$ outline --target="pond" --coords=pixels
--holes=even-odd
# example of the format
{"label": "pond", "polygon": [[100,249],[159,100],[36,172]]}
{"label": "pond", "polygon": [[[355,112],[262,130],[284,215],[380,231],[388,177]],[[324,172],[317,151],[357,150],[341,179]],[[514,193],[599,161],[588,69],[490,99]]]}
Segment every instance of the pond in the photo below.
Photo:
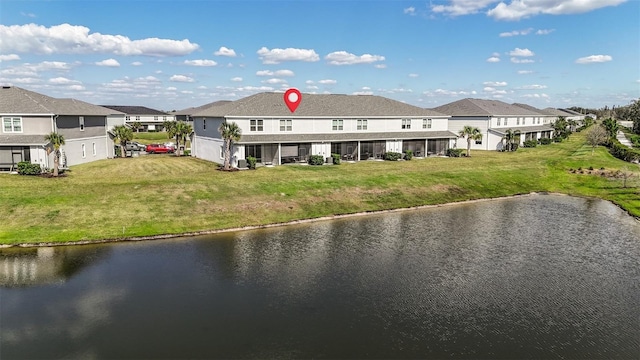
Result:
{"label": "pond", "polygon": [[612,204],[604,201],[552,195],[530,196],[350,218],[260,230],[170,240],[32,249],[5,249],[0,252],[0,356],[4,359],[27,358],[479,358],[556,358],[623,359],[638,358],[640,348],[640,224]]}

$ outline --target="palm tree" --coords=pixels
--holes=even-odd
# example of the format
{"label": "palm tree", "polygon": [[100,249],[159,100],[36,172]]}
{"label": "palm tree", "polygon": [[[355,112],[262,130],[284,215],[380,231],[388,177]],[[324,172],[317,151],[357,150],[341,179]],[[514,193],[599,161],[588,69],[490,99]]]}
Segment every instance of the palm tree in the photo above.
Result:
{"label": "palm tree", "polygon": [[619,126],[617,121],[613,119],[609,118],[603,121],[602,124],[607,131],[609,135],[610,138],[615,138],[619,129]]}
{"label": "palm tree", "polygon": [[224,170],[230,170],[230,166],[231,148],[233,142],[239,141],[241,134],[241,130],[239,126],[234,122],[229,123],[225,121],[220,126],[218,130],[224,140],[225,144],[224,151]]}
{"label": "palm tree", "polygon": [[554,138],[565,139],[566,139],[568,135],[567,126],[568,128],[568,123],[565,117],[561,116],[560,116],[554,121],[553,125],[554,133]]}
{"label": "palm tree", "polygon": [[191,134],[193,132],[193,128],[190,124],[181,121],[176,124],[176,140],[178,151],[177,149],[177,154],[178,154],[180,147],[179,148],[180,139],[185,147],[186,147],[186,143],[187,139]]}
{"label": "palm tree", "polygon": [[44,139],[49,142],[53,146],[54,152],[54,163],[53,176],[56,177],[58,176],[60,153],[60,147],[65,144],[64,136],[60,134],[55,132],[51,132],[50,134],[46,135]]}
{"label": "palm tree", "polygon": [[126,157],[126,146],[127,142],[133,140],[133,133],[131,128],[125,125],[117,125],[111,130],[114,135],[114,142],[119,143],[121,150],[121,157]]}
{"label": "palm tree", "polygon": [[471,142],[473,140],[481,140],[483,136],[482,135],[481,131],[476,127],[472,127],[467,125],[459,132],[459,137],[467,137],[467,149],[466,156],[470,158],[470,154]]}
{"label": "palm tree", "polygon": [[506,140],[506,151],[514,151],[514,144],[519,143],[521,132],[518,130],[507,129],[505,133],[504,139]]}

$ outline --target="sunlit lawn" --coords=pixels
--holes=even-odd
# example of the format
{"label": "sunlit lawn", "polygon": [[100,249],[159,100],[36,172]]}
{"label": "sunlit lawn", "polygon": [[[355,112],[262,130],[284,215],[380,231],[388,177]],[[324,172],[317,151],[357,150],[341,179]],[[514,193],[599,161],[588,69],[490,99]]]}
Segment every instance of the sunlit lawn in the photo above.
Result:
{"label": "sunlit lawn", "polygon": [[[584,134],[574,134],[567,142],[511,152],[472,151],[472,158],[432,158],[395,162],[367,161],[330,166],[281,166],[250,171],[226,172],[217,171],[217,164],[193,158],[157,155],[105,160],[73,167],[64,178],[53,179],[2,174],[0,179],[0,219],[0,243],[50,242],[170,234],[256,225],[331,215],[504,196],[534,192],[555,192],[585,196],[595,196],[614,201],[636,216],[640,216],[640,186],[638,166],[612,158],[604,148],[597,148],[594,154],[584,143]],[[612,170],[624,169],[635,174],[624,189],[621,180],[586,174],[572,174],[569,169],[588,168]]]}

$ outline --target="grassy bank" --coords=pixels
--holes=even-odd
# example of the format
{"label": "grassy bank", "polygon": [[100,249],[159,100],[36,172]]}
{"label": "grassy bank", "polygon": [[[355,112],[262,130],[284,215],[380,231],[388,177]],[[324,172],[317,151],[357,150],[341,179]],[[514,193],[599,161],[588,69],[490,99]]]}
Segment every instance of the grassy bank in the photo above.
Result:
{"label": "grassy bank", "polygon": [[[0,178],[0,215],[0,243],[57,242],[166,234],[266,224],[331,215],[487,198],[542,191],[598,197],[615,202],[635,216],[640,216],[640,183],[638,166],[615,159],[603,148],[597,148],[594,154],[584,143],[584,134],[575,134],[566,142],[508,153],[472,151],[472,158],[432,158],[398,162],[383,162],[369,161],[331,166],[284,166],[228,173],[217,171],[215,164],[192,158],[157,155],[134,158],[106,160],[73,167],[65,178],[52,179],[2,174]],[[623,189],[622,180],[587,173],[589,167],[608,170],[627,169],[635,174]],[[569,171],[582,168],[584,173]]]}

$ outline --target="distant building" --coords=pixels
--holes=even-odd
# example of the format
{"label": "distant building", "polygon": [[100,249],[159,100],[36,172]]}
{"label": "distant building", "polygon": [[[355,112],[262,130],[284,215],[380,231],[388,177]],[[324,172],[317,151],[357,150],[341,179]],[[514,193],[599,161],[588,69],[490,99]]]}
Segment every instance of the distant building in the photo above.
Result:
{"label": "distant building", "polygon": [[101,105],[101,106],[121,112],[125,114],[125,123],[131,125],[136,122],[140,123],[142,127],[137,130],[145,132],[152,131],[163,131],[163,123],[166,121],[175,121],[175,116],[165,112],[141,106],[131,106],[109,105]]}
{"label": "distant building", "polygon": [[121,112],[73,99],[59,99],[12,86],[3,86],[0,90],[0,116],[2,120],[2,128],[0,132],[0,170],[13,170],[18,162],[27,161],[39,164],[45,168],[53,167],[53,154],[47,154],[47,149],[50,145],[44,139],[50,132],[57,132],[64,136],[65,142],[61,149],[61,167],[70,166],[115,156],[113,139],[108,134],[108,130],[117,124],[124,124],[124,116]]}
{"label": "distant building", "polygon": [[411,150],[415,156],[445,155],[448,148],[453,145],[457,136],[447,129],[447,115],[439,112],[410,105],[384,97],[367,95],[303,94],[301,102],[294,114],[284,104],[282,93],[260,93],[232,102],[217,102],[200,107],[195,111],[187,111],[194,122],[195,134],[192,143],[192,156],[219,163],[223,162],[223,141],[217,129],[224,122],[236,122],[243,134],[232,150],[232,165],[237,166],[244,163],[249,156],[256,157],[259,163],[278,165],[286,163],[306,162],[310,155],[321,155],[328,161],[332,154],[338,154],[344,160],[358,161],[372,159],[382,159],[385,152],[402,152]]}

